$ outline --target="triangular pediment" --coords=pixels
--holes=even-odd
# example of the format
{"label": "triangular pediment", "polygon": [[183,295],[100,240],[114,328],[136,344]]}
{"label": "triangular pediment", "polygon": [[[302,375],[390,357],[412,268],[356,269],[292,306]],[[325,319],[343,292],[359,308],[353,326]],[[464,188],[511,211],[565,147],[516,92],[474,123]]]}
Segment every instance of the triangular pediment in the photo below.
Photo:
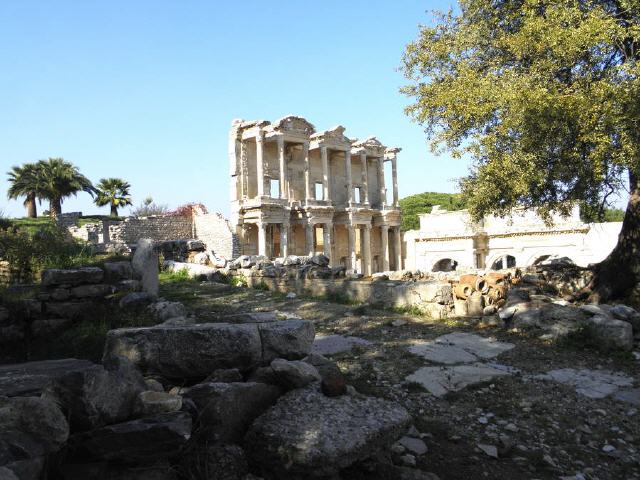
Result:
{"label": "triangular pediment", "polygon": [[312,135],[315,131],[315,126],[302,117],[293,115],[288,115],[274,122],[272,126],[274,131],[290,132],[307,135]]}

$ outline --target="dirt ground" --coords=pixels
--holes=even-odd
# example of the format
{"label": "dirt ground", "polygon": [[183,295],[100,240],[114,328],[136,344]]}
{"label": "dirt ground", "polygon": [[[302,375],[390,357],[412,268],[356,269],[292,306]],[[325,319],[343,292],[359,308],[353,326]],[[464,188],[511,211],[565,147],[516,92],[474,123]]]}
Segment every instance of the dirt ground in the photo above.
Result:
{"label": "dirt ground", "polygon": [[[394,400],[403,405],[412,414],[415,426],[428,446],[428,453],[417,457],[416,467],[437,474],[442,480],[482,478],[493,479],[557,479],[561,478],[614,479],[640,479],[640,414],[637,406],[610,398],[593,399],[577,394],[573,387],[530,378],[557,368],[600,369],[625,373],[633,377],[637,388],[640,378],[640,362],[633,355],[605,354],[573,344],[553,344],[493,327],[482,328],[463,318],[441,321],[358,305],[347,305],[309,298],[286,299],[283,294],[203,283],[187,282],[163,285],[161,294],[165,299],[181,301],[202,321],[218,321],[222,313],[277,310],[284,315],[293,314],[314,323],[317,334],[337,334],[360,337],[374,343],[370,346],[332,356],[359,392]],[[515,344],[515,348],[500,355],[497,361],[518,369],[520,374],[504,377],[439,398],[435,397],[417,385],[404,381],[406,376],[427,365],[427,361],[408,352],[406,347],[416,340],[429,340],[451,332],[470,332]],[[478,448],[478,444],[497,446],[498,458],[491,457]],[[395,320],[407,321],[403,325],[393,326]]]}

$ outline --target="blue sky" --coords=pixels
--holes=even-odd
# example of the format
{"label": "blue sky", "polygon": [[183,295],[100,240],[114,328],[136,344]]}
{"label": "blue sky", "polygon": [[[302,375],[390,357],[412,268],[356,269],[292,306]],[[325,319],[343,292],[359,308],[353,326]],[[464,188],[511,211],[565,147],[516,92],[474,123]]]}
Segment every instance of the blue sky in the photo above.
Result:
{"label": "blue sky", "polygon": [[[149,196],[172,207],[191,201],[203,202],[213,211],[229,212],[229,185],[227,155],[227,134],[232,118],[273,120],[290,113],[304,116],[320,130],[341,123],[350,137],[378,136],[384,144],[403,147],[398,164],[400,197],[424,191],[455,191],[455,178],[466,173],[467,162],[431,154],[421,127],[411,122],[402,111],[410,101],[397,91],[405,81],[398,70],[405,45],[416,37],[419,23],[428,23],[431,9],[446,9],[452,1],[432,1],[266,2],[158,1],[45,1],[5,0],[0,3],[0,161],[0,208],[8,216],[23,216],[22,202],[6,201],[6,174],[10,166],[56,155],[74,163],[94,182],[105,176],[119,176],[131,182],[134,204]],[[108,208],[96,208],[87,194],[66,200],[62,210],[108,214]]]}

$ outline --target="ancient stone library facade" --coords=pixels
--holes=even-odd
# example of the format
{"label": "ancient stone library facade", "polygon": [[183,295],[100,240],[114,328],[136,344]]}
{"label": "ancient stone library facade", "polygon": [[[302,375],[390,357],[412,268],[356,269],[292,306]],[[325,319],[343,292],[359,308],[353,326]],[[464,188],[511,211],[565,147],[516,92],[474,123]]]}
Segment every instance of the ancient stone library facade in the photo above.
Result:
{"label": "ancient stone library facade", "polygon": [[[342,265],[366,274],[402,268],[402,242],[398,196],[396,155],[401,149],[387,147],[374,137],[358,140],[348,138],[342,126],[319,132],[304,117],[288,116],[275,122],[234,120],[230,131],[229,154],[231,179],[232,213],[231,223],[236,226],[241,253],[277,257],[323,253],[329,257],[333,266]],[[389,196],[387,185],[393,186]]]}

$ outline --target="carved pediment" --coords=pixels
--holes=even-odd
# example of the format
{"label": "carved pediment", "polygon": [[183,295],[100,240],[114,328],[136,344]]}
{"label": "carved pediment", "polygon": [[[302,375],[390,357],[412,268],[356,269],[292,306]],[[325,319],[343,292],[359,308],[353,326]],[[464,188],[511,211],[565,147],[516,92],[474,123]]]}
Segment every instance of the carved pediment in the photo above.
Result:
{"label": "carved pediment", "polygon": [[240,120],[239,127],[239,128],[244,129],[246,129],[254,127],[262,127],[266,126],[270,124],[270,122],[266,120],[252,120],[248,121]]}
{"label": "carved pediment", "polygon": [[368,147],[379,148],[384,147],[382,143],[374,136],[371,136],[361,141],[357,141],[352,145],[355,147],[363,147],[367,148]]}
{"label": "carved pediment", "polygon": [[351,141],[349,138],[344,135],[345,127],[338,125],[330,129],[319,132],[310,137],[314,140],[320,140],[329,141],[333,143],[337,143],[346,145],[350,145]]}
{"label": "carved pediment", "polygon": [[289,115],[276,121],[272,126],[274,131],[283,131],[306,135],[310,135],[315,133],[315,127],[304,118],[299,116]]}

